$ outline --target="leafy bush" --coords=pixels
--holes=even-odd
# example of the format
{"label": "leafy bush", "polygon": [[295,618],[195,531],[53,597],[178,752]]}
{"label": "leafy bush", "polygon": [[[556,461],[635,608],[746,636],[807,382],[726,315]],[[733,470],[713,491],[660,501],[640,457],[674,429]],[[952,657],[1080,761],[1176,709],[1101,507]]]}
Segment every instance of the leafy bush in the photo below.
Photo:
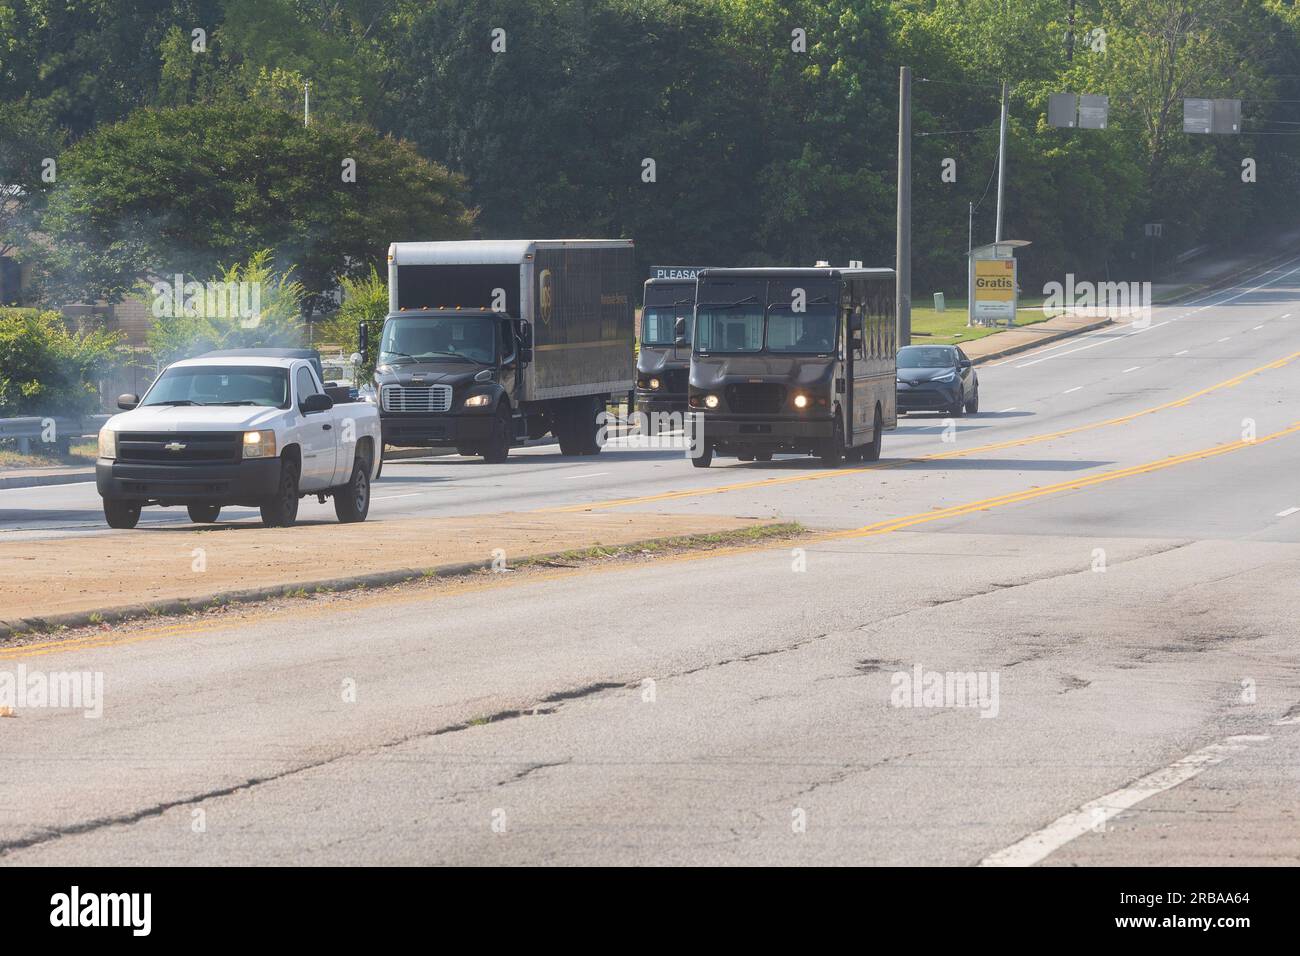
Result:
{"label": "leafy bush", "polygon": [[57,312],[18,308],[0,308],[0,417],[42,415],[75,417],[92,413],[100,406],[96,380],[115,360],[121,335],[100,330],[84,331],[70,328]]}
{"label": "leafy bush", "polygon": [[[292,269],[276,272],[269,250],[259,250],[245,263],[223,268],[221,274],[202,284],[183,284],[178,295],[175,288],[176,276],[141,291],[140,298],[152,309],[156,320],[147,337],[148,346],[159,366],[217,349],[264,347],[302,347],[304,340],[302,305],[305,293],[302,284],[291,277]],[[246,315],[231,305],[236,302],[256,306],[256,315]],[[236,290],[234,297],[211,294],[217,289]]]}
{"label": "leafy bush", "polygon": [[[358,326],[363,321],[371,323],[370,334],[377,337],[382,321],[388,313],[389,297],[387,282],[372,265],[368,275],[358,279],[344,278],[341,282],[342,301],[338,310],[318,326],[317,340],[321,343],[340,346],[346,355],[358,348]],[[357,370],[356,384],[360,385],[372,380],[378,351],[378,341],[374,339],[368,353]]]}

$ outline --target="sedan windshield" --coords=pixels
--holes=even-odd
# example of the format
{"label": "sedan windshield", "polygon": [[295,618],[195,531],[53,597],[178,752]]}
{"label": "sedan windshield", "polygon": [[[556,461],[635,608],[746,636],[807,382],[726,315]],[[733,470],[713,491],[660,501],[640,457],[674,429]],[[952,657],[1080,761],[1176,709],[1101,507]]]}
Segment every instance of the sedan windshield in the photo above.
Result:
{"label": "sedan windshield", "polygon": [[495,319],[486,316],[411,317],[389,318],[385,323],[381,339],[379,359],[380,364],[398,364],[446,358],[466,360],[486,365],[495,362]]}
{"label": "sedan windshield", "polygon": [[140,404],[144,406],[169,405],[249,405],[286,408],[290,405],[287,369],[276,367],[238,366],[174,366],[164,371]]}
{"label": "sedan windshield", "polygon": [[956,366],[957,358],[955,349],[941,346],[922,346],[920,347],[905,347],[899,350],[897,356],[897,367],[902,368],[950,368]]}

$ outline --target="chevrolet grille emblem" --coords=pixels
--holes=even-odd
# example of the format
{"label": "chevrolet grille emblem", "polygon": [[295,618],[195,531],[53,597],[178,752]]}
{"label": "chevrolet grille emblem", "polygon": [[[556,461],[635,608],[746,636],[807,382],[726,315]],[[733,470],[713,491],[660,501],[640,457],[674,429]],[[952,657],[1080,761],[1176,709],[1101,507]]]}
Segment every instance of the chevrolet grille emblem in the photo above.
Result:
{"label": "chevrolet grille emblem", "polygon": [[184,443],[174,441],[164,445],[165,450],[173,452],[179,452],[184,450],[188,446]]}

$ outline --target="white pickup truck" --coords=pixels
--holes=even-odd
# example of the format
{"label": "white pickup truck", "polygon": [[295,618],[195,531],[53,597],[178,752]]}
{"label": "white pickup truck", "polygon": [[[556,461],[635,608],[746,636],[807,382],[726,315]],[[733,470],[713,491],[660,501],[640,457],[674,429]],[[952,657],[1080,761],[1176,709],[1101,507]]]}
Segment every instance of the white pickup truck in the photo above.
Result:
{"label": "white pickup truck", "polygon": [[120,395],[117,405],[126,411],[109,419],[100,433],[96,478],[107,524],[114,528],[134,528],[144,505],[185,505],[194,523],[216,522],[223,505],[258,506],[264,526],[292,526],[301,496],[332,497],[340,522],[363,521],[368,514],[371,482],[381,469],[381,434],[378,410],[367,402],[334,403],[319,375],[319,360],[312,351],[292,349],[250,349],[246,351],[213,353],[167,366],[143,397]]}

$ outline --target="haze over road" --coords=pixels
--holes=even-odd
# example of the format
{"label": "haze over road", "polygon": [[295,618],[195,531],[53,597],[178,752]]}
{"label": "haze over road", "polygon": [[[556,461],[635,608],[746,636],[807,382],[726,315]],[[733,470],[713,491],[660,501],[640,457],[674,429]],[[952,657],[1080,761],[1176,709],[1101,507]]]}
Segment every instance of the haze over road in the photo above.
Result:
{"label": "haze over road", "polygon": [[[1300,684],[1294,604],[1300,552],[1300,259],[1187,305],[1156,309],[1149,327],[1121,325],[979,368],[982,413],[947,424],[938,416],[903,417],[876,466],[824,471],[807,457],[695,470],[679,451],[612,446],[595,459],[564,459],[550,446],[519,450],[502,466],[457,457],[388,465],[374,490],[373,532],[403,516],[585,508],[769,516],[826,532],[791,544],[492,577],[459,587],[269,605],[210,620],[127,629],[87,641],[0,649],[0,667],[104,673],[104,717],[37,709],[0,722],[0,860],[6,863],[1108,863],[1297,863],[1300,853],[1294,798],[1300,772]],[[105,533],[93,484],[0,490],[0,536],[7,540]],[[977,707],[898,694],[916,673],[974,673],[985,690]],[[147,509],[138,535],[185,514]],[[332,506],[303,502],[302,519],[333,521]]]}

